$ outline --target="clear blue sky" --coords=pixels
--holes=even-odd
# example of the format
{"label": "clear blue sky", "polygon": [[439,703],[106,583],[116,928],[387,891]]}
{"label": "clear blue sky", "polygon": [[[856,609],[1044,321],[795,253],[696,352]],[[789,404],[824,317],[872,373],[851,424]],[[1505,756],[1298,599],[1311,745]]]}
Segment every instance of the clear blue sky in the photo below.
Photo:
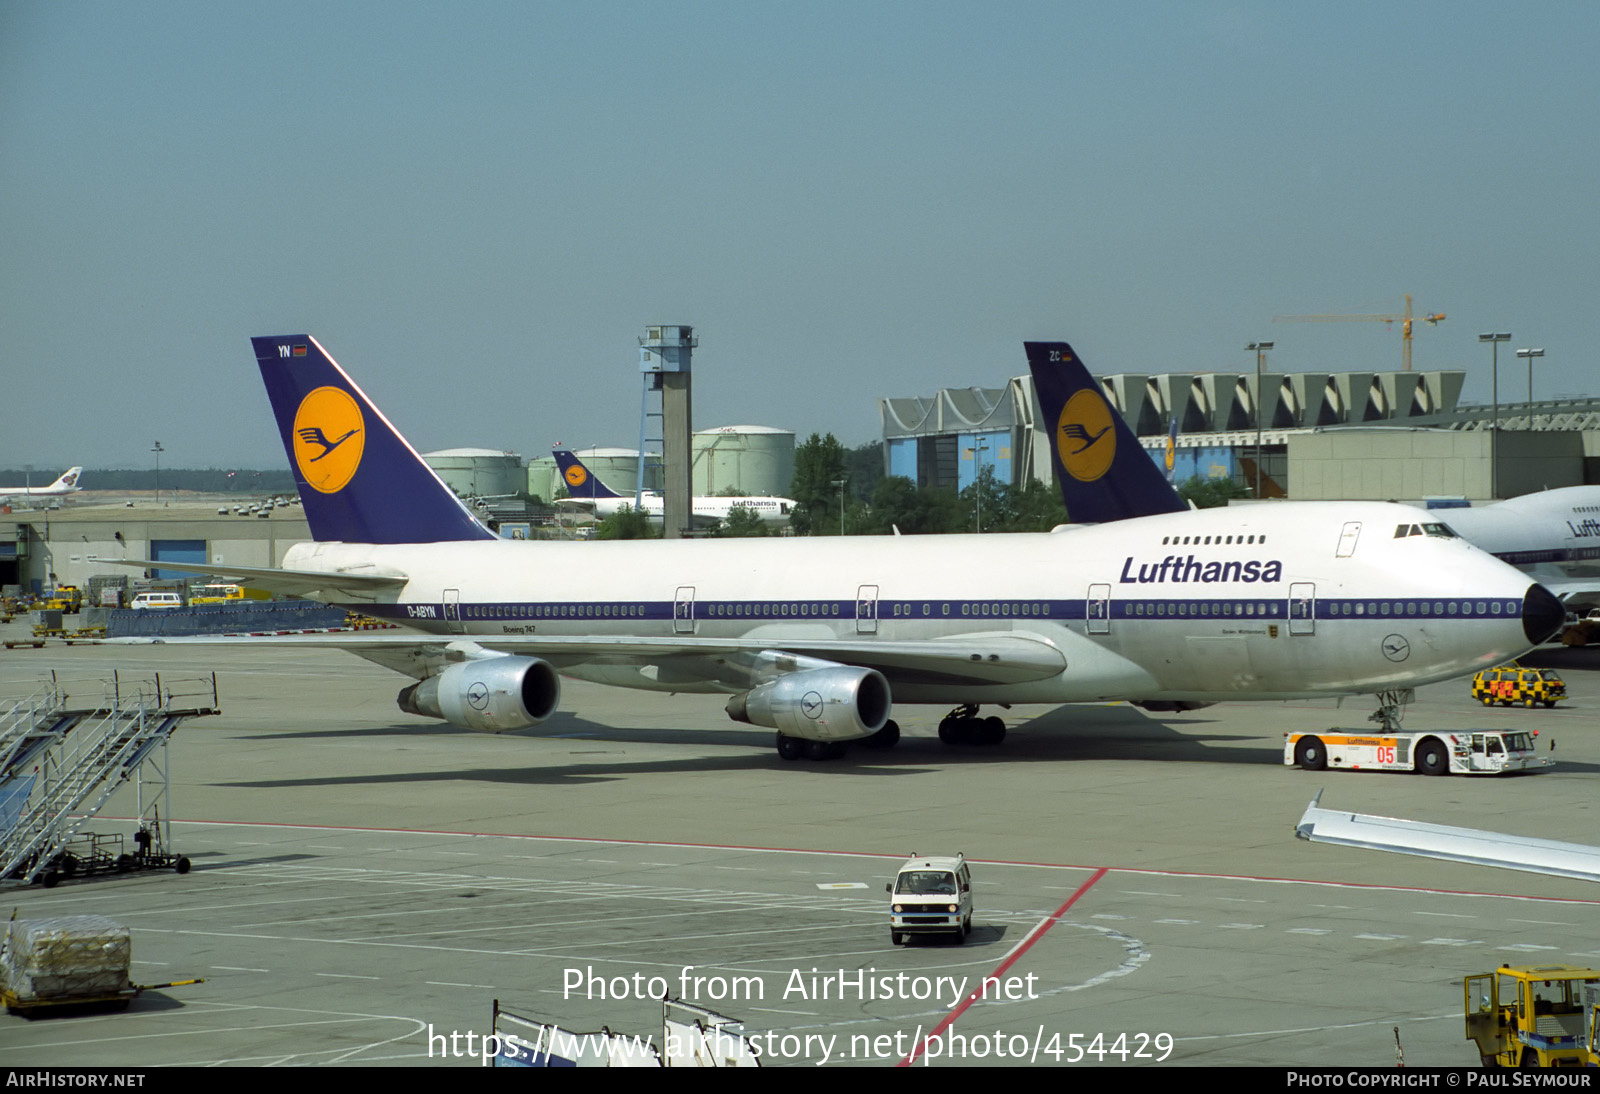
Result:
{"label": "clear blue sky", "polygon": [[[863,443],[878,437],[876,398],[1003,382],[1024,370],[1023,339],[1067,338],[1097,372],[1250,368],[1246,341],[1274,339],[1277,371],[1399,367],[1400,333],[1381,324],[1271,324],[1273,314],[1400,311],[1404,292],[1448,320],[1416,334],[1416,367],[1469,369],[1466,397],[1488,399],[1487,329],[1545,349],[1536,394],[1596,393],[1600,7],[1592,3],[609,3],[148,3],[0,0],[0,466],[148,466],[158,438],[166,466],[283,466],[250,351],[249,335],[312,332],[422,450],[473,444],[544,455],[551,443],[632,445],[638,432],[637,338],[652,321],[697,327],[695,426],[756,422]],[[1501,389],[1520,399],[1526,372],[1502,356]]]}

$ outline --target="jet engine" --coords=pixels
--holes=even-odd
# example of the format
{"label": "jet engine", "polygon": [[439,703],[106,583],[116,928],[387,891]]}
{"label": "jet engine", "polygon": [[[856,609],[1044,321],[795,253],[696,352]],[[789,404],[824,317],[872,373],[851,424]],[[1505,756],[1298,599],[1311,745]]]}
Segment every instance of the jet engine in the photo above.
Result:
{"label": "jet engine", "polygon": [[456,664],[435,675],[402,689],[396,699],[402,712],[442,719],[457,727],[497,733],[536,725],[552,715],[559,701],[560,683],[555,669],[543,660],[514,656],[498,656],[476,659]]}
{"label": "jet engine", "polygon": [[785,735],[811,741],[846,741],[870,736],[883,728],[889,717],[892,702],[889,685],[883,675],[874,669],[840,666],[792,673],[730,698],[725,709],[733,720],[776,729]]}

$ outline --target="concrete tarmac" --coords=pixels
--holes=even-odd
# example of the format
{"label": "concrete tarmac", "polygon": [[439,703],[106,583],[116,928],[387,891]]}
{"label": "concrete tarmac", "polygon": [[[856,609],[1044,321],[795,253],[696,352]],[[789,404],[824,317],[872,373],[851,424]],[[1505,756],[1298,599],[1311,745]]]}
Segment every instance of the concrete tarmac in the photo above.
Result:
{"label": "concrete tarmac", "polygon": [[[561,712],[540,728],[495,737],[457,731],[399,713],[392,700],[405,679],[345,654],[316,649],[62,646],[0,653],[0,696],[17,697],[53,668],[77,695],[159,673],[168,688],[215,670],[223,714],[186,723],[171,745],[173,844],[195,868],[6,890],[20,918],[98,912],[131,925],[138,983],[205,976],[205,984],[147,992],[122,1013],[40,1019],[0,1016],[0,1065],[388,1064],[477,1066],[493,1003],[542,1022],[660,1036],[660,989],[743,1021],[772,1065],[867,1064],[1124,1066],[1190,1064],[1393,1065],[1398,1038],[1408,1066],[1476,1064],[1461,1027],[1462,976],[1506,963],[1599,963],[1597,892],[1585,883],[1295,841],[1292,826],[1319,788],[1327,806],[1595,844],[1600,654],[1550,649],[1573,697],[1553,710],[1483,709],[1463,681],[1423,689],[1406,728],[1532,727],[1559,765],[1545,774],[1495,779],[1301,771],[1281,765],[1284,731],[1366,727],[1369,702],[1230,704],[1169,716],[1118,705],[1000,710],[1011,732],[1000,748],[946,748],[936,738],[937,708],[899,708],[900,746],[825,763],[778,761],[770,732],[728,722],[718,698],[626,692],[566,681]],[[891,945],[883,886],[911,852],[967,854],[978,886],[974,934],[963,947],[936,940]],[[125,790],[90,828],[131,833],[137,805]],[[992,995],[950,1015],[991,974]]]}

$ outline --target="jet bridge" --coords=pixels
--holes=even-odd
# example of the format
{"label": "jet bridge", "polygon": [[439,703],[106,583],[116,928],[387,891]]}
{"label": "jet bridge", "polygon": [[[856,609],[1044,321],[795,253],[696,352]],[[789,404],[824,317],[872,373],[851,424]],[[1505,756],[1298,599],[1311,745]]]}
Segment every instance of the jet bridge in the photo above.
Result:
{"label": "jet bridge", "polygon": [[[164,681],[160,675],[130,683],[116,675],[97,683],[100,693],[95,701],[77,703],[54,673],[31,694],[0,712],[0,880],[51,885],[68,875],[131,870],[148,865],[188,864],[165,851],[171,845],[161,806],[168,804],[168,745],[172,734],[187,719],[219,713],[215,676]],[[120,839],[78,834],[117,791],[130,782],[135,786],[140,827],[136,854],[121,854],[107,849],[120,847]]]}

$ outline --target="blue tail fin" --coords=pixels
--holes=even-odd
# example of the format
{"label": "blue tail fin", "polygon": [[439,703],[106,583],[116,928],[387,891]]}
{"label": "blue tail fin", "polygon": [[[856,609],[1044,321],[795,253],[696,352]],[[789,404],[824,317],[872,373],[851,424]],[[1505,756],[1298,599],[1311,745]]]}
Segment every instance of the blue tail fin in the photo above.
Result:
{"label": "blue tail fin", "polygon": [[495,538],[425,463],[354,382],[310,336],[253,337],[252,343],[313,536],[316,540],[385,544],[438,542]]}
{"label": "blue tail fin", "polygon": [[1025,346],[1042,414],[1042,424],[1049,428],[1053,461],[1069,518],[1076,523],[1103,523],[1140,516],[1183,511],[1188,508],[1114,408],[1068,344],[1060,342],[1026,342]]}
{"label": "blue tail fin", "polygon": [[570,451],[562,449],[553,449],[553,454],[569,495],[574,498],[613,499],[623,497],[609,488]]}

